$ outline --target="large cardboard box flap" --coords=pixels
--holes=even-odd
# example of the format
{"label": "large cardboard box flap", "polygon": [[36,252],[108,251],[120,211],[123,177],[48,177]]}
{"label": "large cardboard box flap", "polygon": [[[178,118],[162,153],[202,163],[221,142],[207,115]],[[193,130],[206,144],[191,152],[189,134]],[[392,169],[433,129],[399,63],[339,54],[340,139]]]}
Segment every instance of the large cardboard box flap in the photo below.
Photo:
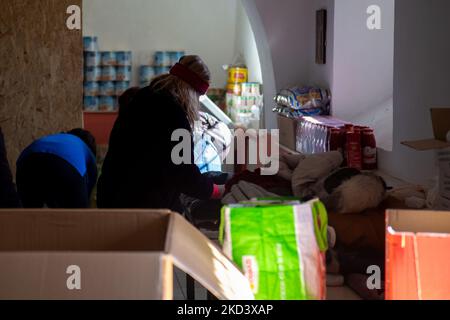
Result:
{"label": "large cardboard box flap", "polygon": [[439,149],[450,148],[450,142],[447,142],[447,134],[450,130],[450,108],[431,108],[431,116],[434,134],[434,139],[425,139],[413,141],[408,141],[402,142],[402,144],[418,151],[426,151]]}
{"label": "large cardboard box flap", "polygon": [[95,299],[119,299],[156,300],[173,298],[173,265],[188,273],[219,299],[254,299],[250,287],[244,276],[231,261],[226,258],[218,248],[182,217],[169,211],[141,210],[0,210],[0,299],[72,299],[76,300]]}
{"label": "large cardboard box flap", "polygon": [[242,273],[238,271],[236,267],[218,248],[196,229],[185,221],[180,215],[172,215],[173,221],[171,233],[176,236],[170,237],[167,250],[173,256],[175,265],[190,275],[213,294],[219,298],[225,298],[235,300],[253,300],[254,296],[249,283]]}
{"label": "large cardboard box flap", "polygon": [[387,230],[386,237],[386,300],[450,300],[450,212],[391,210],[387,212],[386,223]]}

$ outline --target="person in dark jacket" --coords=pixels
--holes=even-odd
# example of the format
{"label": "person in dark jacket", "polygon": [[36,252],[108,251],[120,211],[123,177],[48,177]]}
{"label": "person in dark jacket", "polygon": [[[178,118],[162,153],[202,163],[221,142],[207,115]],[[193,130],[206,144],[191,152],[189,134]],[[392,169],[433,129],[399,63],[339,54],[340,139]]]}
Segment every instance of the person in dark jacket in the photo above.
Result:
{"label": "person in dark jacket", "polygon": [[7,155],[3,133],[0,127],[0,208],[21,208],[21,203],[14,185],[13,178],[10,167],[8,162]]}
{"label": "person in dark jacket", "polygon": [[[110,137],[109,148],[103,166],[97,189],[97,203],[99,208],[152,208],[180,210],[179,198],[182,193],[198,199],[220,198],[224,188],[214,184],[213,180],[201,174],[199,169],[194,163],[192,131],[195,122],[198,118],[199,98],[207,92],[210,79],[210,72],[202,60],[197,56],[185,56],[171,69],[170,73],[155,78],[149,85],[135,93],[125,108],[121,108]],[[173,132],[180,129],[190,134],[190,152],[185,157],[191,160],[178,165],[172,158],[173,150],[181,141],[172,141]]]}
{"label": "person in dark jacket", "polygon": [[23,151],[18,160],[16,178],[18,192],[24,208],[41,208],[45,206],[51,208],[90,208],[90,196],[97,180],[96,149],[95,139],[89,132],[82,129],[75,129],[69,132],[47,136],[35,141]]}

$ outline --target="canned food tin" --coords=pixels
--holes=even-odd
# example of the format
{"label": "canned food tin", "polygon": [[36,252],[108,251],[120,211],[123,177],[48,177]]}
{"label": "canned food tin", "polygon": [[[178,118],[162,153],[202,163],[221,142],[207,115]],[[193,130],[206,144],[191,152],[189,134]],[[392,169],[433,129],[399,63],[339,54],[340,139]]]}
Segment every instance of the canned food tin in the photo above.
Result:
{"label": "canned food tin", "polygon": [[115,81],[116,79],[116,68],[111,66],[109,67],[102,67],[101,70],[101,81]]}
{"label": "canned food tin", "polygon": [[95,96],[99,95],[99,87],[98,82],[88,81],[89,82],[84,82],[84,95],[87,96]]}
{"label": "canned food tin", "polygon": [[115,110],[116,106],[116,97],[112,96],[101,96],[99,102],[99,110],[102,111],[111,112]]}
{"label": "canned food tin", "polygon": [[115,86],[114,82],[110,81],[106,81],[108,82],[100,82],[99,85],[99,95],[102,96],[114,96],[115,94]]}
{"label": "canned food tin", "polygon": [[170,56],[168,52],[162,51],[157,51],[155,54],[154,61],[154,65],[158,67],[165,67],[170,66],[171,62]]}
{"label": "canned food tin", "polygon": [[243,67],[233,67],[229,69],[229,83],[243,83],[248,82],[248,69]]}
{"label": "canned food tin", "polygon": [[247,111],[251,105],[251,96],[242,96],[241,99],[241,108],[243,111]]}
{"label": "canned food tin", "polygon": [[185,52],[183,51],[173,51],[169,52],[170,61],[170,65],[172,66],[179,62],[182,57],[185,56]]}
{"label": "canned food tin", "polygon": [[108,51],[104,52],[101,52],[101,65],[104,66],[115,66],[117,65],[117,61],[116,52]]}
{"label": "canned food tin", "polygon": [[100,66],[101,62],[100,52],[84,52],[84,60],[85,66],[91,67],[95,67]]}
{"label": "canned food tin", "polygon": [[225,99],[227,108],[227,112],[229,115],[230,108],[233,107],[233,97],[234,95],[230,93],[226,93],[226,97]]}
{"label": "canned food tin", "polygon": [[100,81],[102,71],[100,67],[85,67],[84,70],[84,77],[85,81],[90,82]]}
{"label": "canned food tin", "polygon": [[152,66],[141,66],[139,72],[139,78],[140,82],[149,82],[154,78],[155,74],[155,68]]}
{"label": "canned food tin", "polygon": [[87,36],[89,37],[83,37],[83,43],[84,51],[89,52],[93,52],[98,51],[98,39],[97,37],[93,37]]}
{"label": "canned food tin", "polygon": [[260,84],[258,83],[242,83],[242,95],[245,95],[256,96],[260,95]]}
{"label": "canned food tin", "polygon": [[240,96],[242,92],[242,88],[241,84],[228,84],[227,87],[227,92],[235,95]]}
{"label": "canned food tin", "polygon": [[237,110],[239,110],[242,106],[243,102],[242,101],[242,97],[240,96],[233,95],[232,97],[232,101],[231,103],[232,107],[236,109]]}
{"label": "canned food tin", "polygon": [[99,110],[99,98],[94,96],[84,96],[84,103],[83,101],[85,111],[89,111],[94,112]]}
{"label": "canned food tin", "polygon": [[249,95],[251,96],[248,96],[248,106],[250,107],[257,106],[257,97],[253,95]]}
{"label": "canned food tin", "polygon": [[121,96],[129,87],[130,89],[130,82],[128,81],[120,81],[115,83],[115,95],[117,96]]}
{"label": "canned food tin", "polygon": [[131,66],[132,64],[132,52],[130,51],[118,51],[120,52],[116,52],[116,58],[118,67],[119,66],[125,67],[126,66]]}
{"label": "canned food tin", "polygon": [[171,68],[169,67],[156,67],[154,68],[155,72],[155,76],[157,76],[169,73],[169,72]]}
{"label": "canned food tin", "polygon": [[116,80],[119,81],[131,81],[132,67],[130,66],[125,66],[121,67],[117,67],[116,72]]}

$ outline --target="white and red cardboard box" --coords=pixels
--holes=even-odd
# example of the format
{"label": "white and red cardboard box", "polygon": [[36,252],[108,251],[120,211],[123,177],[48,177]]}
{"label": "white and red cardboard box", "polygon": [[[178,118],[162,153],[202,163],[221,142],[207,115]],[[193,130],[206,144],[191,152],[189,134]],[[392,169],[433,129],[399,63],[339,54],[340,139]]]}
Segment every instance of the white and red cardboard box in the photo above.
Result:
{"label": "white and red cardboard box", "polygon": [[386,218],[386,300],[450,300],[450,211],[422,211],[388,210]]}

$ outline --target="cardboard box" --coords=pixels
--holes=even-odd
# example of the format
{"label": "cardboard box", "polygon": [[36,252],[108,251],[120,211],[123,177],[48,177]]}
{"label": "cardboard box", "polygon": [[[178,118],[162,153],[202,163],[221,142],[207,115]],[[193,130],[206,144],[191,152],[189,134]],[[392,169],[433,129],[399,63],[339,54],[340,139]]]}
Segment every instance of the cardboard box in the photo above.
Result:
{"label": "cardboard box", "polygon": [[450,142],[447,142],[446,139],[447,134],[450,130],[450,108],[432,108],[431,111],[431,116],[434,134],[434,139],[427,139],[412,141],[408,141],[402,142],[402,144],[418,151],[427,151],[448,148],[450,148]]}
{"label": "cardboard box", "polygon": [[450,202],[450,142],[447,142],[447,135],[450,131],[450,108],[435,108],[431,110],[431,116],[434,135],[434,139],[429,139],[413,141],[408,141],[402,142],[402,144],[418,151],[426,151],[435,150],[439,174],[439,198],[435,206],[436,209],[445,210],[449,209],[448,202]]}
{"label": "cardboard box", "polygon": [[173,300],[173,269],[174,265],[191,276],[219,299],[253,299],[253,295],[247,280],[231,261],[227,259],[217,247],[179,215],[168,211],[141,211],[61,210],[0,210],[0,299],[33,299],[84,300],[88,299],[137,300]]}
{"label": "cardboard box", "polygon": [[280,144],[289,149],[296,152],[297,132],[298,119],[294,119],[285,117],[278,114],[278,122],[279,134]]}
{"label": "cardboard box", "polygon": [[387,212],[386,223],[387,230],[386,235],[386,300],[450,300],[450,212],[416,211],[403,211],[391,210]]}

